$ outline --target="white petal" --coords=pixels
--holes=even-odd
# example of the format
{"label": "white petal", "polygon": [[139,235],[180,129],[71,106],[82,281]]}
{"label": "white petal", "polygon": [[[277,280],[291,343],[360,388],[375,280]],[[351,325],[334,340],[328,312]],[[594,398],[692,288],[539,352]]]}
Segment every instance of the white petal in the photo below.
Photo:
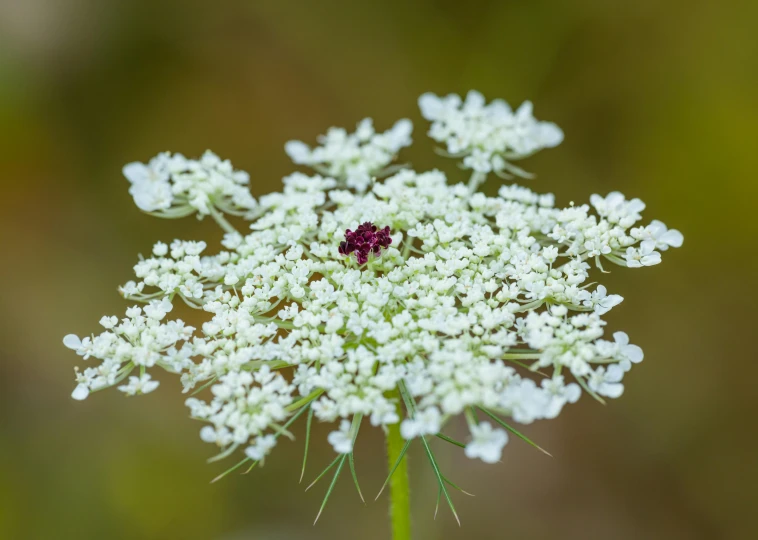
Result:
{"label": "white petal", "polygon": [[200,436],[201,440],[205,442],[212,443],[216,441],[216,432],[214,428],[210,426],[204,426],[200,431]]}
{"label": "white petal", "polygon": [[72,398],[76,400],[83,400],[87,398],[90,392],[88,386],[83,384],[79,384],[74,390],[71,395]]}
{"label": "white petal", "polygon": [[607,383],[603,385],[601,394],[610,398],[618,398],[623,394],[624,388],[623,384],[617,383]]}
{"label": "white petal", "polygon": [[681,232],[675,229],[671,229],[659,237],[658,240],[660,242],[676,248],[681,247],[683,243],[683,236]]}
{"label": "white petal", "polygon": [[555,124],[551,122],[541,122],[539,126],[539,139],[543,146],[550,148],[557,146],[564,140],[564,132]]}
{"label": "white petal", "polygon": [[621,346],[625,346],[629,344],[629,339],[628,335],[624,332],[618,331],[613,334],[614,339],[617,344]]}
{"label": "white petal", "polygon": [[159,384],[160,384],[159,381],[152,380],[145,382],[142,386],[141,393],[146,394],[151,392],[158,388]]}
{"label": "white petal", "polygon": [[580,398],[581,394],[581,389],[579,385],[574,383],[572,383],[566,386],[564,395],[566,399],[569,403],[575,403]]}
{"label": "white petal", "polygon": [[642,265],[647,266],[651,266],[659,264],[661,261],[661,254],[658,252],[653,252],[652,254],[648,255],[642,257],[641,261]]}
{"label": "white petal", "polygon": [[401,119],[396,122],[390,131],[392,147],[391,150],[396,151],[403,147],[411,144],[410,136],[413,130],[413,123],[408,119]]}
{"label": "white petal", "polygon": [[71,334],[67,334],[63,339],[63,344],[67,347],[73,350],[76,350],[81,347],[81,339],[77,335]]}
{"label": "white petal", "polygon": [[611,364],[608,368],[605,374],[605,382],[616,383],[620,382],[623,378],[624,372],[623,368],[618,364]]}
{"label": "white petal", "polygon": [[644,357],[643,350],[639,346],[635,345],[627,345],[622,351],[625,357],[629,360],[634,363],[638,363],[642,361]]}
{"label": "white petal", "polygon": [[295,164],[307,164],[310,160],[311,152],[308,146],[303,142],[295,140],[290,140],[285,145],[285,151]]}
{"label": "white petal", "polygon": [[527,119],[531,117],[533,112],[533,104],[529,101],[524,101],[519,107],[516,111],[515,115],[516,115],[517,120],[522,120]]}
{"label": "white petal", "polygon": [[145,164],[138,162],[133,162],[125,165],[122,170],[125,177],[132,183],[139,183],[147,181],[150,176],[149,168]]}
{"label": "white petal", "polygon": [[423,117],[428,120],[437,120],[443,110],[443,102],[439,97],[432,93],[426,92],[419,97],[418,104]]}
{"label": "white petal", "polygon": [[400,426],[401,432],[401,436],[406,440],[410,440],[414,438],[418,435],[418,430],[416,424],[413,420],[409,419],[404,419]]}
{"label": "white petal", "polygon": [[483,95],[479,92],[475,90],[470,90],[467,94],[464,105],[467,109],[478,110],[485,106],[486,101]]}

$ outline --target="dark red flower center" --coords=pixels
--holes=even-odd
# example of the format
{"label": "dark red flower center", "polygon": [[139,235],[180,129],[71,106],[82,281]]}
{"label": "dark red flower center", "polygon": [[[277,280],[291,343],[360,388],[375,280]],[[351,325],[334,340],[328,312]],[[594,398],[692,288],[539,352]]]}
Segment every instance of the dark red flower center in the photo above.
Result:
{"label": "dark red flower center", "polygon": [[388,248],[392,241],[390,237],[390,229],[388,226],[381,229],[369,222],[365,222],[354,231],[347,229],[345,233],[345,241],[341,242],[339,246],[339,253],[344,256],[348,256],[355,252],[357,261],[361,265],[365,264],[368,260],[369,254],[372,253],[376,256],[381,255],[381,248]]}

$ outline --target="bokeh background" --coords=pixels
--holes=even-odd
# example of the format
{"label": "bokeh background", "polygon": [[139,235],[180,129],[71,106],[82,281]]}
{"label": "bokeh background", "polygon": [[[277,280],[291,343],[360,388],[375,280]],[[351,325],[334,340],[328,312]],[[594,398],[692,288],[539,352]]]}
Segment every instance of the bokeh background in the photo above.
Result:
{"label": "bokeh background", "polygon": [[[755,326],[757,241],[758,3],[643,0],[528,1],[218,1],[0,0],[0,460],[0,539],[386,539],[386,498],[363,505],[344,475],[317,527],[312,527],[326,484],[306,493],[298,482],[302,442],[281,444],[263,469],[208,485],[225,466],[204,464],[211,450],[197,436],[199,425],[189,420],[176,380],[164,377],[160,392],[130,400],[113,391],[95,395],[82,404],[69,399],[77,357],[60,344],[63,334],[95,332],[100,315],[124,313],[116,287],[130,278],[132,264],[158,240],[205,238],[217,234],[212,222],[158,220],[139,213],[130,200],[120,166],[169,149],[196,156],[209,147],[251,173],[254,195],[278,189],[280,178],[293,170],[281,148],[290,137],[311,141],[329,125],[351,126],[367,115],[382,129],[403,115],[415,120],[417,144],[403,156],[419,168],[442,167],[455,176],[456,168],[434,156],[415,102],[423,91],[464,93],[471,88],[517,103],[532,98],[538,118],[556,121],[566,131],[565,143],[528,161],[536,189],[555,192],[561,204],[617,189],[647,201],[646,218],[659,218],[684,232],[685,247],[665,254],[663,265],[638,271],[615,270],[604,279],[627,300],[610,315],[610,329],[625,329],[646,351],[646,362],[631,374],[625,397],[604,407],[585,397],[557,420],[528,426],[524,431],[555,455],[551,460],[514,439],[497,467],[470,461],[455,447],[437,444],[442,467],[476,497],[454,496],[464,526],[459,529],[446,509],[433,521],[436,487],[423,455],[411,451],[414,520],[417,539],[758,539],[755,517],[758,484]],[[365,493],[376,493],[385,476],[381,436],[366,430],[359,441],[357,466]],[[313,445],[308,478],[328,462],[332,450],[323,442]],[[329,430],[319,425],[315,441]]]}

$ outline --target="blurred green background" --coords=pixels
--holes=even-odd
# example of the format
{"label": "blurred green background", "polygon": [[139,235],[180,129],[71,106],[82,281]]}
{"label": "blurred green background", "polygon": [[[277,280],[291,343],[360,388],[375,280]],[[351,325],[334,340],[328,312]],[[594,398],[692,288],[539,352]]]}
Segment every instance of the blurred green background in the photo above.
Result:
{"label": "blurred green background", "polygon": [[[476,497],[454,496],[464,526],[459,529],[446,509],[433,521],[436,488],[424,456],[411,452],[415,528],[419,539],[758,539],[755,515],[758,479],[755,333],[758,85],[758,2],[652,1],[489,2],[431,1],[217,2],[66,0],[0,0],[0,180],[2,184],[0,330],[0,539],[387,539],[386,498],[363,505],[344,476],[318,526],[312,527],[326,485],[305,493],[298,481],[302,442],[281,444],[263,469],[208,485],[225,466],[204,464],[212,449],[198,439],[199,424],[189,421],[177,381],[164,377],[160,392],[130,400],[113,391],[95,395],[82,404],[69,399],[77,357],[60,344],[63,334],[93,332],[101,315],[124,313],[115,286],[128,280],[138,253],[147,253],[153,241],[216,236],[212,222],[155,220],[136,211],[120,166],[171,149],[195,157],[209,147],[251,174],[254,195],[278,189],[280,178],[292,170],[281,147],[290,137],[311,141],[329,125],[351,126],[367,115],[382,129],[404,115],[415,120],[417,144],[403,156],[419,168],[439,166],[456,175],[455,168],[433,155],[415,100],[424,91],[464,93],[472,87],[515,104],[532,98],[538,119],[554,120],[566,131],[565,143],[530,160],[527,168],[540,176],[530,187],[555,193],[561,205],[617,189],[647,201],[646,219],[658,218],[685,233],[684,248],[666,253],[663,265],[638,271],[614,270],[605,281],[627,300],[609,316],[611,330],[623,329],[646,351],[646,361],[630,375],[625,397],[604,407],[585,397],[557,420],[528,426],[525,432],[554,454],[553,460],[514,440],[506,449],[503,463],[493,466],[468,460],[453,446],[437,445],[444,469]],[[357,466],[365,493],[376,493],[385,476],[381,434],[367,430],[359,440]],[[318,426],[308,478],[330,460],[325,426]]]}

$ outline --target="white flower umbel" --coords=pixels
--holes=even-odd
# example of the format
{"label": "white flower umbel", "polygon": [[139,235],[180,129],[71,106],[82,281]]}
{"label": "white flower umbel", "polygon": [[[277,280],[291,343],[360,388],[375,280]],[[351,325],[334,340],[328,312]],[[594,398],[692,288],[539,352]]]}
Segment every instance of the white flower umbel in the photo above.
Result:
{"label": "white flower umbel", "polygon": [[285,150],[294,163],[311,167],[322,174],[335,178],[349,188],[364,192],[374,177],[387,174],[389,164],[393,161],[399,150],[411,144],[412,123],[406,119],[399,120],[391,129],[383,133],[375,133],[372,119],[366,118],[358,124],[355,132],[350,134],[342,128],[330,128],[325,135],[320,136],[318,140],[321,145],[312,149],[301,141],[293,140],[286,143]]}
{"label": "white flower umbel", "polygon": [[446,145],[446,153],[453,157],[463,158],[462,167],[475,170],[473,189],[491,172],[507,179],[514,176],[530,178],[530,174],[511,163],[529,156],[542,149],[556,146],[563,141],[563,132],[554,123],[537,121],[533,116],[531,102],[526,101],[514,112],[504,100],[494,100],[488,104],[480,92],[470,91],[464,100],[454,93],[442,98],[429,92],[418,98],[422,116],[433,123],[428,133],[431,138]]}
{"label": "white flower umbel", "polygon": [[174,218],[186,216],[195,213],[201,218],[207,215],[220,216],[219,212],[242,216],[250,216],[256,207],[256,202],[248,190],[249,176],[247,172],[234,170],[229,160],[223,161],[212,152],[208,151],[198,160],[187,159],[181,154],[161,153],[146,164],[135,162],[124,165],[123,174],[131,184],[129,191],[138,207],[144,211],[160,217]]}
{"label": "white flower umbel", "polygon": [[[446,486],[426,439],[436,436],[465,448],[465,455],[490,463],[499,461],[510,431],[524,437],[505,421],[525,424],[558,416],[563,407],[578,400],[583,390],[598,399],[621,396],[623,375],[644,356],[622,331],[605,340],[605,317],[624,300],[597,282],[608,263],[632,268],[660,263],[661,252],[682,245],[682,234],[658,221],[640,224],[644,203],[613,192],[606,196],[592,195],[588,204],[555,207],[555,197],[515,185],[501,187],[495,197],[474,191],[482,177],[467,186],[436,171],[397,170],[382,181],[375,180],[391,171],[396,152],[410,143],[411,123],[401,120],[388,133],[376,134],[370,121],[362,121],[354,134],[332,127],[314,150],[299,142],[287,143],[287,151],[296,163],[312,166],[321,176],[295,173],[285,177],[282,190],[253,199],[246,190],[247,176],[208,153],[199,162],[164,153],[145,165],[132,163],[125,169],[135,201],[142,209],[161,216],[212,215],[226,231],[220,252],[208,255],[206,241],[158,242],[134,267],[135,279],[120,288],[123,296],[146,305],[127,309],[126,318],[102,317],[103,333],[90,337],[65,336],[63,343],[84,358],[100,361],[78,373],[73,398],[84,399],[92,391],[115,385],[128,395],[149,393],[158,386],[146,371],[157,367],[180,375],[185,391],[207,391],[186,401],[192,417],[205,423],[199,438],[219,448],[218,458],[244,452],[243,462],[260,462],[273,450],[280,436],[294,437],[290,425],[306,411],[308,439],[312,420],[337,424],[327,438],[337,454],[337,475],[348,458],[354,475],[353,454],[362,420],[387,432],[397,458],[406,441],[423,443],[445,494]],[[500,100],[487,105],[478,93],[470,93],[466,100],[425,94],[420,101],[423,115],[433,121],[430,133],[477,174],[519,172],[507,162],[559,143],[563,135],[556,125],[534,121],[529,103],[513,112]],[[205,319],[197,331],[180,320],[164,321],[176,303],[194,308]],[[467,445],[440,433],[451,418],[465,415],[472,436]],[[250,221],[247,234],[236,233],[220,212],[235,214]]]}
{"label": "white flower umbel", "polygon": [[118,387],[128,395],[152,392],[158,385],[158,381],[151,381],[144,371],[157,365],[176,374],[188,368],[191,363],[188,343],[183,344],[184,356],[178,353],[176,346],[179,342],[189,340],[196,330],[177,319],[166,323],[160,322],[173,307],[168,298],[152,300],[143,308],[136,306],[127,309],[125,318],[119,322],[117,317],[102,317],[100,323],[106,330],[97,336],[80,338],[72,333],[64,337],[64,344],[75,351],[86,360],[92,357],[103,361],[97,366],[87,368],[82,372],[77,371],[77,386],[72,395],[76,400],[86,399],[91,391],[117,385],[139,367],[141,377],[131,377],[128,385]]}

